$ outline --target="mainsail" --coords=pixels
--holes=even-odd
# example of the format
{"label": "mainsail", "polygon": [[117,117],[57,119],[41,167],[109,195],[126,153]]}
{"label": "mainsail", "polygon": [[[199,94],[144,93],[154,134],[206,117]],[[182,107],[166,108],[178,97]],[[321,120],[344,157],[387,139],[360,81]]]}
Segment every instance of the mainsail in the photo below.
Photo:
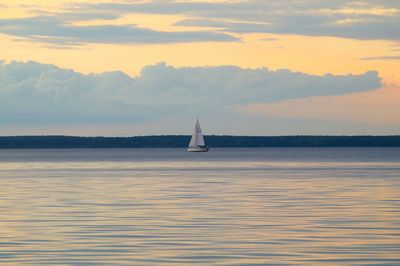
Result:
{"label": "mainsail", "polygon": [[202,133],[199,121],[197,120],[192,136],[189,145],[189,147],[198,147],[205,146],[204,138]]}

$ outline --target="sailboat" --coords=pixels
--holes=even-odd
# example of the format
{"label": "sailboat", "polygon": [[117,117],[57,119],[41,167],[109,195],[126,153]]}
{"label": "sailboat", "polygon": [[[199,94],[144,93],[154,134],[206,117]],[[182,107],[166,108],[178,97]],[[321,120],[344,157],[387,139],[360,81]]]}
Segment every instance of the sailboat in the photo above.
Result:
{"label": "sailboat", "polygon": [[201,129],[200,124],[198,118],[190,141],[189,145],[187,149],[188,152],[206,152],[209,150],[207,146],[205,144],[203,135]]}

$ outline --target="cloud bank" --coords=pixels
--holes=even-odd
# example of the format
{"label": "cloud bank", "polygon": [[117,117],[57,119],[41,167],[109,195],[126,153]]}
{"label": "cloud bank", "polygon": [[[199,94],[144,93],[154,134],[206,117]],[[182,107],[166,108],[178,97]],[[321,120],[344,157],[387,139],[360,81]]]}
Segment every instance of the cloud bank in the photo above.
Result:
{"label": "cloud bank", "polygon": [[144,67],[138,77],[131,77],[119,71],[86,75],[52,65],[42,64],[34,62],[0,62],[0,125],[25,125],[83,123],[99,124],[148,122],[163,118],[209,116],[221,113],[232,113],[232,106],[243,104],[267,103],[313,96],[339,95],[374,90],[381,87],[381,81],[377,72],[372,71],[357,75],[336,75],[328,74],[321,76],[310,75],[285,69],[273,71],[266,68],[246,69],[233,66],[201,67],[184,67],[178,68],[161,63]]}

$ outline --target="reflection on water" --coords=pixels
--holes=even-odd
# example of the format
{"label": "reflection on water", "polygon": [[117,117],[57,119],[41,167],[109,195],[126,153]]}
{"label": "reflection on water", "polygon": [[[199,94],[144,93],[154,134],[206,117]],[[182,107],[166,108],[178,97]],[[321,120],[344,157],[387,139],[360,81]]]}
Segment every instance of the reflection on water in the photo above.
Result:
{"label": "reflection on water", "polygon": [[206,154],[190,154],[178,149],[135,149],[117,150],[22,150],[0,151],[0,262],[8,265],[27,264],[56,264],[77,265],[97,264],[154,265],[165,264],[242,265],[400,265],[400,149],[215,149]]}

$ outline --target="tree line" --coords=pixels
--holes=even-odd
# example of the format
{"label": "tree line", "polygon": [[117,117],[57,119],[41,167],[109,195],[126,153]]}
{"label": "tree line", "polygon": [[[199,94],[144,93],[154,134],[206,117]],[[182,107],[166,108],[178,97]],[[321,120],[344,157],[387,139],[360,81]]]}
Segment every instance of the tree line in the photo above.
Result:
{"label": "tree line", "polygon": [[[125,137],[87,137],[65,136],[6,136],[0,137],[0,149],[27,148],[182,148],[187,146],[191,136],[179,135],[166,135],[164,136],[147,136]],[[211,135],[205,137],[206,142],[209,147],[400,147],[400,135],[392,136],[231,136]]]}

